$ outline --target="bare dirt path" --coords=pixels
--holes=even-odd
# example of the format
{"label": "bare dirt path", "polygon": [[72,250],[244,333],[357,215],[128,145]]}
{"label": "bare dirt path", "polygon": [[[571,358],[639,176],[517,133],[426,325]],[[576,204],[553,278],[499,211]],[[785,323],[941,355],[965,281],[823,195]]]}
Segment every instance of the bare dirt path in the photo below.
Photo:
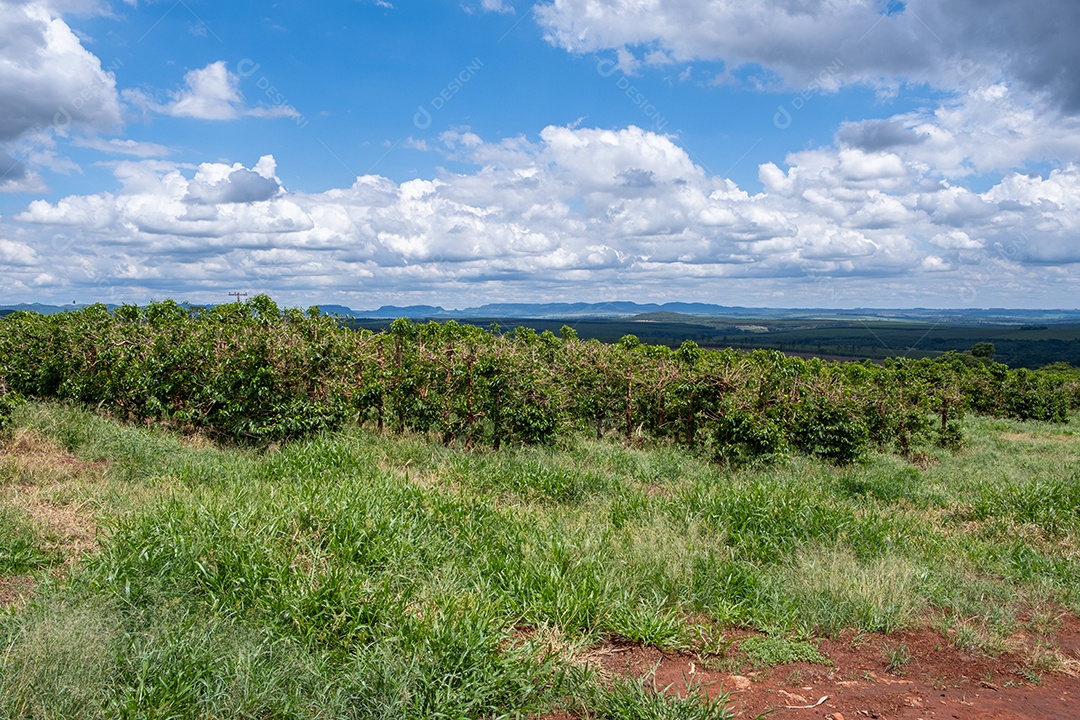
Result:
{"label": "bare dirt path", "polygon": [[[749,666],[723,671],[702,667],[702,661],[689,655],[633,645],[606,644],[593,655],[608,673],[649,679],[657,688],[682,694],[689,685],[697,685],[708,695],[730,692],[730,706],[737,719],[767,717],[773,720],[859,720],[870,718],[885,720],[926,720],[944,718],[979,720],[1077,720],[1080,716],[1080,621],[1070,616],[1051,639],[1040,638],[1057,672],[1042,672],[1032,667],[1030,648],[1023,648],[1023,638],[1018,638],[1018,652],[992,658],[962,652],[933,630],[897,633],[887,636],[845,636],[820,642],[820,650],[834,662],[831,666],[802,663],[755,669]],[[903,645],[911,658],[891,671],[885,649]]]}

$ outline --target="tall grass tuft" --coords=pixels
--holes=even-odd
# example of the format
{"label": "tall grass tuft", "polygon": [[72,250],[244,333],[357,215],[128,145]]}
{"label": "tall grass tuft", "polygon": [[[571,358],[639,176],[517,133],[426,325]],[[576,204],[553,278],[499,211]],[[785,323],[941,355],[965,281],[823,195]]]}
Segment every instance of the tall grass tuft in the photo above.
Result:
{"label": "tall grass tuft", "polygon": [[791,604],[791,614],[801,627],[813,632],[834,635],[845,629],[854,628],[866,631],[889,633],[911,625],[919,619],[926,606],[923,584],[928,574],[906,558],[892,554],[869,560],[859,560],[850,550],[818,546],[800,551],[779,577],[784,587],[791,589],[788,600]]}
{"label": "tall grass tuft", "polygon": [[32,604],[0,621],[0,716],[7,718],[69,718],[73,720],[105,717],[117,671],[118,640],[123,634],[120,619],[114,609],[97,601],[74,603],[59,599],[50,604]]}

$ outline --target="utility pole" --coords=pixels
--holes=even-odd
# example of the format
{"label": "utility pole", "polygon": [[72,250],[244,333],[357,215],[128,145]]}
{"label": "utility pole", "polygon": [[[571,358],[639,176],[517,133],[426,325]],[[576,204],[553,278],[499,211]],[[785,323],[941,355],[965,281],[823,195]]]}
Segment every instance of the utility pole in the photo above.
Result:
{"label": "utility pole", "polygon": [[238,292],[229,292],[228,295],[236,297],[236,301],[237,303],[241,302],[241,298],[246,296],[249,294],[246,292],[242,293]]}

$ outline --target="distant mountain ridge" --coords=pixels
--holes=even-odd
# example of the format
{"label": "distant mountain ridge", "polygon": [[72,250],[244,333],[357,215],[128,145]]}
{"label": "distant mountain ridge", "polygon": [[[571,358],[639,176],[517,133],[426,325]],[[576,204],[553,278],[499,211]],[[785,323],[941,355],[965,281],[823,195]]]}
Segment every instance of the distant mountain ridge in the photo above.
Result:
{"label": "distant mountain ridge", "polygon": [[436,320],[490,318],[495,319],[594,319],[650,317],[659,313],[687,317],[719,317],[793,319],[801,318],[814,319],[833,318],[850,320],[859,318],[987,323],[1080,322],[1080,309],[948,309],[915,308],[909,309],[880,309],[862,308],[850,309],[804,308],[786,309],[720,305],[704,303],[670,302],[661,304],[626,301],[613,301],[600,303],[495,303],[455,310],[429,305],[401,306],[386,305],[374,310],[353,310],[339,306],[321,306],[324,312],[360,319],[393,319],[404,317],[416,320]]}
{"label": "distant mountain ridge", "polygon": [[[45,315],[53,314],[70,310],[85,307],[85,305],[71,305],[59,306],[37,303],[22,303],[15,305],[0,305],[0,314],[4,315],[19,311],[34,312]],[[111,308],[116,306],[108,306]]]}
{"label": "distant mountain ridge", "polygon": [[374,310],[353,310],[339,306],[321,306],[324,312],[365,319],[379,319],[405,317],[413,319],[444,319],[490,317],[558,319],[563,318],[623,318],[658,312],[666,312],[696,316],[713,316],[742,315],[752,311],[766,313],[780,312],[785,314],[791,312],[697,303],[637,303],[629,301],[615,301],[598,303],[494,303],[460,309],[448,310],[440,306],[419,305],[411,306],[399,306],[387,305]]}
{"label": "distant mountain ridge", "polygon": [[[330,304],[319,306],[323,313],[365,320],[408,318],[416,320],[485,319],[600,319],[639,318],[645,320],[667,316],[748,318],[775,319],[821,319],[854,320],[861,318],[883,320],[917,320],[935,322],[1015,324],[1019,323],[1080,322],[1080,309],[1017,309],[995,308],[938,309],[926,308],[892,309],[858,308],[853,309],[799,308],[792,309],[733,306],[690,302],[638,303],[627,300],[595,303],[492,303],[468,308],[448,310],[440,306],[426,305],[395,306],[386,305],[374,310],[355,310],[344,305]],[[79,309],[86,305],[57,306],[38,303],[0,306],[0,316],[21,310],[47,314]]]}
{"label": "distant mountain ridge", "polygon": [[[752,309],[736,306],[725,306],[701,303],[687,303],[675,302],[662,304],[650,303],[643,304],[630,301],[612,301],[599,303],[495,303],[455,310],[447,310],[439,306],[418,305],[414,306],[383,306],[376,310],[336,310],[329,306],[323,306],[324,312],[334,312],[351,317],[371,319],[406,317],[414,319],[422,319],[495,317],[556,319],[561,318],[622,318],[657,312],[668,312],[686,315],[711,316],[744,315]],[[755,312],[770,313],[776,312],[787,313],[791,311],[782,310],[754,309]]]}

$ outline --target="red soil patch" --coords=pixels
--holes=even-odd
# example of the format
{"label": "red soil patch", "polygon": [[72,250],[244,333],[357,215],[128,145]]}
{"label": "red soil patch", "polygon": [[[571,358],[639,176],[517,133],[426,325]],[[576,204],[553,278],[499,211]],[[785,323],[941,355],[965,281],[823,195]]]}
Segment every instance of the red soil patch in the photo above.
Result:
{"label": "red soil patch", "polygon": [[[730,706],[736,718],[754,719],[763,713],[775,720],[860,720],[865,717],[886,720],[926,720],[942,718],[981,720],[1039,720],[1080,718],[1080,679],[1066,672],[1042,673],[1037,684],[1031,681],[1036,675],[1027,669],[1034,638],[1018,635],[1017,644],[1028,649],[992,658],[964,653],[931,629],[882,635],[846,636],[820,642],[820,650],[834,662],[832,666],[801,663],[758,669],[744,665],[728,671],[715,671],[716,664],[695,656],[634,645],[610,643],[598,648],[592,656],[610,674],[643,678],[665,692],[685,693],[689,683],[710,697],[722,692],[730,692]],[[1080,658],[1080,620],[1068,615],[1052,638],[1041,638],[1057,648],[1068,669],[1075,669]],[[890,673],[885,648],[906,647],[911,659]]]}

